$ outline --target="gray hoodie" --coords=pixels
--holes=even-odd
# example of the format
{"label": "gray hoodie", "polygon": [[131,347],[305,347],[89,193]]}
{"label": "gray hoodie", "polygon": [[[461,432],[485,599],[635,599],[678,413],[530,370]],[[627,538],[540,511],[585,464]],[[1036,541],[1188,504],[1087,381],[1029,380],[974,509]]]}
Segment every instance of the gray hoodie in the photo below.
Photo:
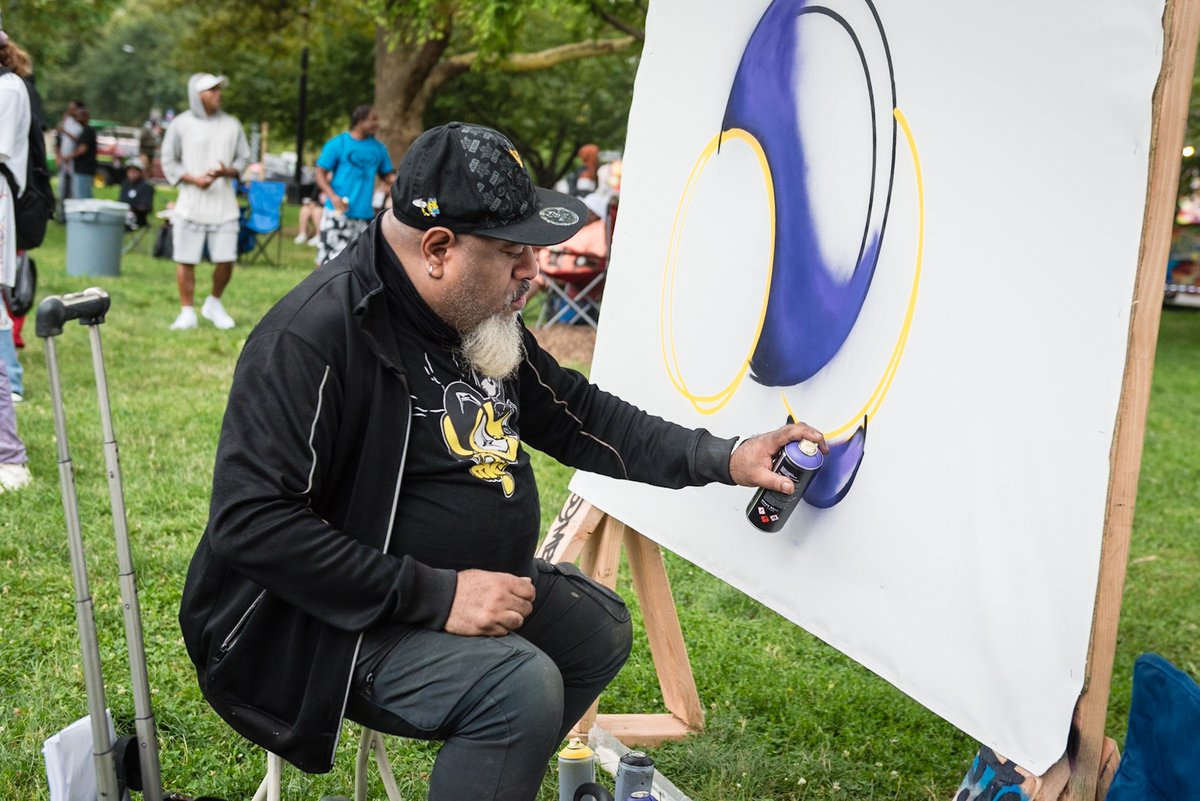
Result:
{"label": "gray hoodie", "polygon": [[179,194],[175,207],[175,219],[209,225],[235,221],[240,216],[232,178],[217,178],[207,189],[179,182],[185,174],[198,176],[222,165],[235,167],[240,173],[249,161],[250,153],[248,143],[240,122],[220,109],[210,116],[204,108],[195,85],[201,74],[195,74],[188,81],[189,110],[177,116],[166,130],[162,145],[162,165],[165,177],[173,185],[179,185]]}

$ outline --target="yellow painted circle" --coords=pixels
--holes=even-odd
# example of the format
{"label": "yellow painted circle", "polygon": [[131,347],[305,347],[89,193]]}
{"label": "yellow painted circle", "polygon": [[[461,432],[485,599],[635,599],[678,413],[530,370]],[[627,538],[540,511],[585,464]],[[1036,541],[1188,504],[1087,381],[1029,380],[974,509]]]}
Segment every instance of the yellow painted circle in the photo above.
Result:
{"label": "yellow painted circle", "polygon": [[[749,370],[750,361],[757,346],[765,319],[773,269],[775,230],[775,198],[771,170],[764,151],[755,137],[743,129],[729,129],[715,136],[704,148],[693,167],[683,191],[675,216],[669,241],[660,302],[660,341],[664,363],[668,376],[676,390],[682,395],[702,414],[713,414],[725,406],[733,397]],[[722,389],[712,395],[698,395],[690,390],[680,368],[674,336],[673,302],[679,249],[692,197],[700,177],[723,141],[740,141],[748,145],[755,154],[762,172],[768,203],[769,238],[767,279],[751,345],[734,376]]]}

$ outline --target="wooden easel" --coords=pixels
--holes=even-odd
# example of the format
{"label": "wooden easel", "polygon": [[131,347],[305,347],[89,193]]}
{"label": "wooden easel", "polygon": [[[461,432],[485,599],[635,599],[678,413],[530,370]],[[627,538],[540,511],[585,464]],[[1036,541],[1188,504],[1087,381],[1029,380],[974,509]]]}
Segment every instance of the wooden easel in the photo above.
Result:
{"label": "wooden easel", "polygon": [[678,740],[703,728],[703,714],[659,546],[572,493],[538,550],[538,556],[552,562],[573,562],[578,558],[583,571],[608,587],[615,588],[622,544],[625,549],[641,611],[667,714],[638,714],[598,715],[595,703],[576,725],[574,733],[587,733],[596,723],[626,744],[652,746],[668,740]]}

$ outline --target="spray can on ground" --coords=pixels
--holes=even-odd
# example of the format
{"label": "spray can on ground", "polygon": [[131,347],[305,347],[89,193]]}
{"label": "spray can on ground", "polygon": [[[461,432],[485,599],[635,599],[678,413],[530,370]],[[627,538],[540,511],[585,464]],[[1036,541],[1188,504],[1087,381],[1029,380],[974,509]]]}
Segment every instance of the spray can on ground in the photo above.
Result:
{"label": "spray can on ground", "polygon": [[571,738],[566,746],[558,755],[559,801],[574,801],[576,790],[583,784],[595,782],[595,760],[593,751],[578,738]]}
{"label": "spray can on ground", "polygon": [[658,801],[658,799],[653,796],[649,790],[638,790],[640,791],[635,791],[628,797],[627,801]]}
{"label": "spray can on ground", "polygon": [[614,801],[613,797],[603,785],[593,782],[589,782],[581,785],[576,791],[573,801]]}
{"label": "spray can on ground", "polygon": [[627,801],[636,791],[651,791],[654,772],[654,762],[647,754],[641,751],[630,751],[621,757],[618,764],[616,775],[615,798],[619,801]]}
{"label": "spray can on ground", "polygon": [[765,532],[778,532],[784,525],[823,463],[823,458],[816,444],[807,440],[788,443],[777,456],[773,468],[775,472],[792,480],[795,490],[789,495],[760,488],[752,498],[746,512],[747,518],[752,525]]}

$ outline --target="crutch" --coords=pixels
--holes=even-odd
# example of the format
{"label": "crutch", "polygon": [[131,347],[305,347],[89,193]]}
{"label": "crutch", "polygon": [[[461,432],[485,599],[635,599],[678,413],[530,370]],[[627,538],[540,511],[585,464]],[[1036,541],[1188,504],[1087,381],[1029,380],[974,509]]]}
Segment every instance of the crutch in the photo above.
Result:
{"label": "crutch", "polygon": [[160,761],[146,666],[143,634],[128,532],[117,444],[113,428],[99,329],[110,306],[110,296],[100,288],[89,288],[82,292],[45,298],[37,310],[36,335],[43,339],[49,376],[57,447],[60,480],[76,595],[76,617],[79,630],[94,746],[98,801],[120,801],[114,747],[107,728],[106,704],[93,605],[89,591],[73,468],[69,452],[64,407],[55,343],[66,322],[77,319],[89,329],[109,485],[134,706],[143,797],[148,801],[162,801]]}

